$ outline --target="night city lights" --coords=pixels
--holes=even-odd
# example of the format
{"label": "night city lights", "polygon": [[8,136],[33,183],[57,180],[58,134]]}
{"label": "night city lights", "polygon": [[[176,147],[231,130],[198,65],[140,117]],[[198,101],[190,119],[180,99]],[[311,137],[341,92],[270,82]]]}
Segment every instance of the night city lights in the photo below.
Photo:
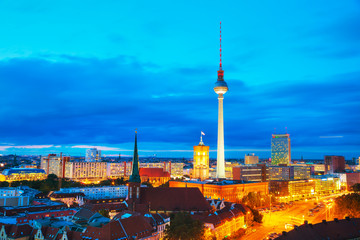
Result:
{"label": "night city lights", "polygon": [[286,240],[360,239],[360,0],[284,1],[156,1],[66,1],[0,1],[0,83],[1,87],[0,148],[0,239],[43,240],[251,240],[275,239]]}

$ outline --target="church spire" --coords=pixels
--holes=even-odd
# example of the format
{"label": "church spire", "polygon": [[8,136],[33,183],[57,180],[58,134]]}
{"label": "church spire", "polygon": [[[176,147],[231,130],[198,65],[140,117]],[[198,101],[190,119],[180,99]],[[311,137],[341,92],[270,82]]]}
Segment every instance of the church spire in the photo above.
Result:
{"label": "church spire", "polygon": [[139,159],[137,145],[137,129],[135,132],[135,141],[134,152],[133,159],[132,170],[132,174],[129,179],[129,182],[133,182],[140,183],[141,181],[139,173]]}

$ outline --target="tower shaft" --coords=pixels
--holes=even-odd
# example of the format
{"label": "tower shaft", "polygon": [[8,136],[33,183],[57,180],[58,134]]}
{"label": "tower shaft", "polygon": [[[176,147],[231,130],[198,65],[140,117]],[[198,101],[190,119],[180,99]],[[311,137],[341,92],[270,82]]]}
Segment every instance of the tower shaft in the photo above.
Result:
{"label": "tower shaft", "polygon": [[225,178],[225,168],[224,149],[224,133],[223,114],[223,94],[219,94],[218,97],[218,132],[217,151],[217,168],[216,177],[219,178]]}

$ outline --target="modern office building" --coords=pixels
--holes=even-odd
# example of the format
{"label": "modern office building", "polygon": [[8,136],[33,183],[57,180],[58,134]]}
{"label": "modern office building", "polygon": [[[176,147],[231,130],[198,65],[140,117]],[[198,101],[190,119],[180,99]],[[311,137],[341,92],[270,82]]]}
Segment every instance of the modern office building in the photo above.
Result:
{"label": "modern office building", "polygon": [[345,158],[342,156],[326,156],[324,157],[325,169],[325,174],[327,174],[340,173],[345,171]]}
{"label": "modern office building", "polygon": [[204,180],[209,178],[209,146],[205,146],[205,145],[202,140],[202,136],[201,135],[200,143],[196,146],[194,146],[194,154],[193,161],[194,159],[193,166],[193,172],[192,177],[196,179]]}
{"label": "modern office building", "polygon": [[313,174],[313,168],[310,166],[283,166],[279,165],[281,166],[269,166],[268,171],[269,176],[269,180],[297,180],[310,179],[312,174]]}
{"label": "modern office building", "polygon": [[244,163],[247,165],[258,164],[259,162],[259,157],[257,156],[254,155],[256,154],[251,155],[247,154],[246,156],[245,154],[245,159]]}
{"label": "modern office building", "polygon": [[223,99],[224,99],[223,95],[228,91],[228,87],[226,82],[224,80],[224,72],[222,69],[222,59],[221,36],[221,21],[220,23],[220,64],[218,72],[218,78],[215,84],[214,90],[217,95],[218,93],[218,130],[217,153],[217,166],[216,177],[220,179],[224,179],[226,177],[225,174],[225,166],[224,145],[224,134],[223,111]]}
{"label": "modern office building", "polygon": [[290,135],[288,134],[272,134],[271,147],[271,165],[277,165],[284,164],[289,165],[291,161],[291,152]]}
{"label": "modern office building", "polygon": [[101,150],[99,150],[96,148],[89,148],[91,149],[87,149],[86,154],[85,162],[86,160],[86,162],[90,162],[101,161]]}
{"label": "modern office building", "polygon": [[259,164],[255,165],[242,165],[233,167],[233,180],[247,181],[254,182],[263,182],[267,181],[267,168],[265,164]]}

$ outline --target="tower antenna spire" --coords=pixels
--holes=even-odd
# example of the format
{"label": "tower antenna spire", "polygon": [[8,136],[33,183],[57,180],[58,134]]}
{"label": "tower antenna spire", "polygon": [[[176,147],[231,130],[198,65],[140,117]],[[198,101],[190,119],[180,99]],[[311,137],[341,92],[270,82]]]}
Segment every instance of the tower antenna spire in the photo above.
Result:
{"label": "tower antenna spire", "polygon": [[221,34],[221,20],[220,22],[220,70],[222,70],[222,52],[221,39],[222,41]]}

